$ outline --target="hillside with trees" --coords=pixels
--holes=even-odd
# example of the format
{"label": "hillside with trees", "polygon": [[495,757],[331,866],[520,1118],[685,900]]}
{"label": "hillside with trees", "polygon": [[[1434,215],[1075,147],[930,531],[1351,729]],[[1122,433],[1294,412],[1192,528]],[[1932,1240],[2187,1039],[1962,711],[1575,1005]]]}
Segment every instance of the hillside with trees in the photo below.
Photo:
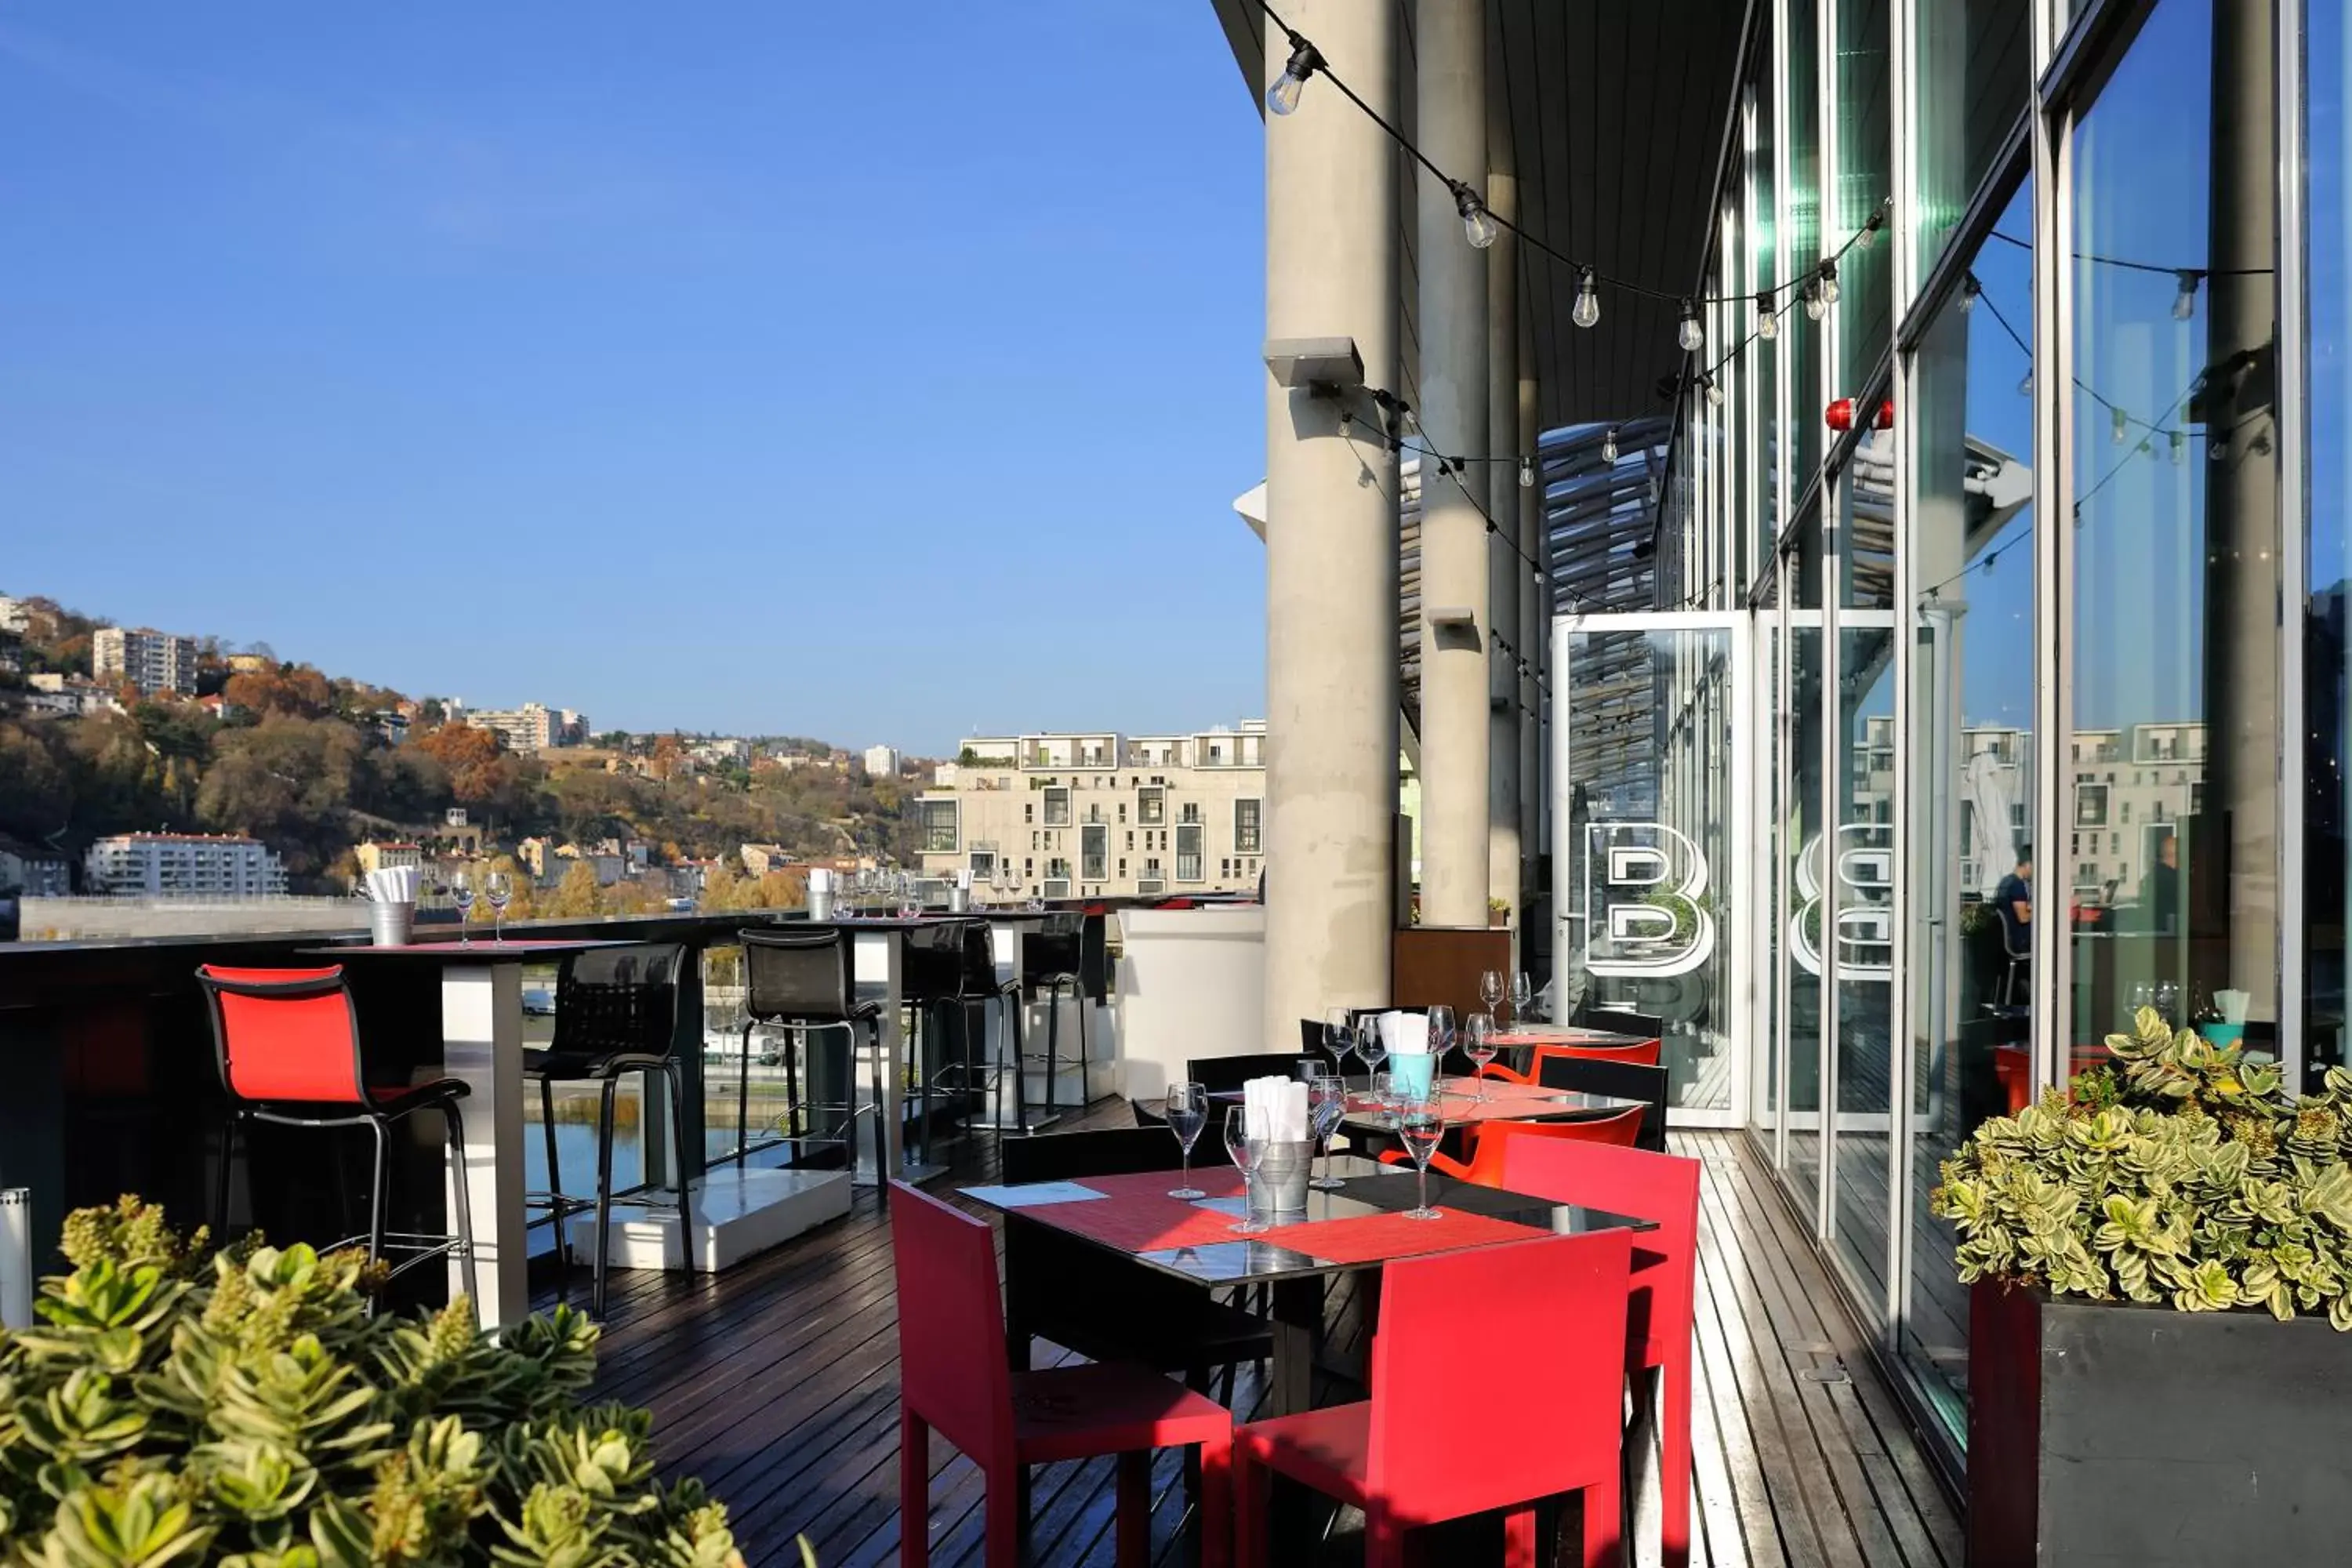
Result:
{"label": "hillside with trees", "polygon": [[[227,646],[209,637],[201,641],[199,694],[220,696],[217,713],[196,700],[127,699],[125,711],[60,717],[0,710],[0,833],[79,856],[95,837],[133,830],[251,834],[280,853],[297,890],[340,891],[352,868],[352,846],[397,827],[438,823],[446,807],[463,805],[496,842],[544,834],[586,844],[605,837],[646,839],[666,859],[730,855],[744,842],[773,843],[808,858],[859,851],[911,860],[917,834],[900,782],[824,766],[693,769],[684,763],[692,735],[604,735],[625,771],[571,765],[564,752],[518,756],[492,731],[441,721],[443,705],[266,655],[263,668],[230,672]],[[90,633],[100,623],[36,598],[23,652],[24,672],[89,673]],[[23,682],[23,675],[0,671],[0,708]],[[800,740],[788,747],[825,758],[833,749]]]}

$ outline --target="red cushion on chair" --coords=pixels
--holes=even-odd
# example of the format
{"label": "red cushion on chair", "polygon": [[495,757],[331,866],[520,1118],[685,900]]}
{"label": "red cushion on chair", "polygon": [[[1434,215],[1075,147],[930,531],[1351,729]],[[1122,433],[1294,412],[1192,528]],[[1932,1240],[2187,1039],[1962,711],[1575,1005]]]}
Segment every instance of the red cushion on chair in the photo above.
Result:
{"label": "red cushion on chair", "polygon": [[[354,1017],[348,992],[340,988],[320,994],[297,997],[256,996],[222,989],[212,992],[217,1007],[226,1089],[241,1100],[344,1104],[362,1104]],[[339,979],[341,968],[265,970],[204,965],[203,977],[230,985],[273,985]]]}

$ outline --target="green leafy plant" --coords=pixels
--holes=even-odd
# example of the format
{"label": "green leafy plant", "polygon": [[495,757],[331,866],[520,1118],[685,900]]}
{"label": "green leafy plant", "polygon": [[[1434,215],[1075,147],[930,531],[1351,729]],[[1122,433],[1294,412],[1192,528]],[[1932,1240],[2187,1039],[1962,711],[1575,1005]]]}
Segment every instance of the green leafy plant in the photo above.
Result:
{"label": "green leafy plant", "polygon": [[2053,1293],[2169,1306],[2188,1312],[2258,1307],[2283,1320],[2324,1311],[2336,1330],[2352,1330],[2352,1072],[2329,1068],[2321,1092],[2298,1099],[2284,1090],[2278,1067],[2246,1060],[2239,1046],[2215,1047],[2190,1030],[2173,1031],[2153,1009],[2140,1010],[2132,1034],[2107,1037],[2112,1063],[2077,1076],[2068,1094],[2053,1091],[2014,1117],[1987,1121],[1943,1167],[1932,1208],[1957,1226],[1959,1278],[2044,1286]]}
{"label": "green leafy plant", "polygon": [[623,1405],[578,1403],[593,1375],[599,1329],[569,1307],[524,1321],[494,1343],[477,1329],[467,1301],[409,1320],[366,1314],[375,1276],[361,1253],[269,1247],[256,1237],[216,1254],[168,1228],[161,1209],[127,1196],[114,1208],[79,1211],[68,1220],[62,1247],[73,1272],[43,1281],[37,1327],[0,1335],[0,1563],[31,1568],[146,1568],[213,1562],[229,1568],[360,1568],[371,1564],[511,1564],[520,1568],[725,1568],[741,1563],[722,1507],[691,1479],[670,1487],[654,1479],[649,1415]]}

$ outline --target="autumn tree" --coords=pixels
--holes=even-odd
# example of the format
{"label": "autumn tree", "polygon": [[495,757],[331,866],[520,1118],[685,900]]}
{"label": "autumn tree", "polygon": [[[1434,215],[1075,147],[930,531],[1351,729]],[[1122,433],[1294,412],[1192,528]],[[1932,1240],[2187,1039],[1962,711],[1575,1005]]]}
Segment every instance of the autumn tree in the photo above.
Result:
{"label": "autumn tree", "polygon": [[310,666],[289,666],[276,669],[231,675],[221,690],[225,703],[261,715],[282,715],[308,719],[325,718],[335,710],[333,692],[324,675]]}
{"label": "autumn tree", "polygon": [[593,865],[583,860],[573,862],[544,905],[542,913],[550,919],[582,919],[593,917],[602,912],[601,892]]}

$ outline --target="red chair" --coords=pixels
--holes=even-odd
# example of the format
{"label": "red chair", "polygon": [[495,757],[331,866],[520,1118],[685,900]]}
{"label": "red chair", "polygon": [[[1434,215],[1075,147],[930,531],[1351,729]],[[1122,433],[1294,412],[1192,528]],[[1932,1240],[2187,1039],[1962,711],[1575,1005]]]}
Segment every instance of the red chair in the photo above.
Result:
{"label": "red chair", "polygon": [[1689,1562],[1693,1324],[1701,1165],[1698,1161],[1642,1151],[1521,1139],[1508,1144],[1504,1184],[1510,1190],[1654,1221],[1658,1227],[1639,1236],[1640,1250],[1662,1258],[1633,1275],[1626,1347],[1628,1371],[1659,1368],[1664,1386],[1661,1483],[1662,1561],[1669,1568],[1684,1568]]}
{"label": "red chair", "polygon": [[1547,1059],[1568,1058],[1592,1059],[1654,1067],[1659,1065],[1663,1040],[1654,1038],[1621,1045],[1566,1042],[1536,1045],[1528,1073],[1523,1074],[1496,1063],[1489,1063],[1481,1069],[1481,1076],[1529,1087],[1540,1084],[1542,1065]]}
{"label": "red chair", "polygon": [[1201,1561],[1210,1568],[1221,1568],[1229,1559],[1231,1415],[1223,1406],[1147,1371],[1111,1362],[1014,1373],[1009,1369],[992,1226],[900,1181],[888,1210],[898,1280],[901,1373],[900,1479],[902,1568],[920,1568],[929,1562],[929,1434],[935,1428],[982,1468],[985,1483],[985,1563],[989,1568],[1013,1568],[1020,1557],[1020,1476],[1029,1465],[1118,1454],[1117,1563],[1123,1568],[1143,1568],[1150,1557],[1150,1451],[1161,1447],[1201,1446]]}
{"label": "red chair", "polygon": [[[1632,1232],[1619,1229],[1439,1254],[1386,1265],[1371,1356],[1370,1401],[1272,1419],[1235,1429],[1234,1453],[1243,1568],[1264,1565],[1268,1472],[1279,1473],[1365,1512],[1367,1568],[1402,1568],[1408,1531],[1493,1510],[1506,1510],[1506,1563],[1530,1568],[1537,1563],[1536,1503],[1570,1491],[1583,1491],[1584,1560],[1590,1568],[1620,1561],[1621,1417]],[[1462,1353],[1462,1314],[1474,1308],[1482,1320],[1546,1325],[1542,1353],[1483,1365]]]}
{"label": "red chair", "polygon": [[[375,1139],[366,1246],[372,1262],[389,1250],[408,1254],[392,1271],[394,1276],[433,1258],[453,1255],[459,1259],[467,1294],[476,1294],[465,1143],[457,1102],[468,1092],[464,1082],[446,1078],[417,1085],[371,1083],[355,1008],[338,966],[297,970],[260,970],[203,965],[195,972],[206,996],[214,1029],[216,1069],[230,1101],[215,1196],[215,1236],[226,1235],[235,1130],[244,1121],[311,1128],[369,1126]],[[456,1197],[456,1236],[389,1232],[385,1221],[391,1130],[406,1117],[430,1108],[444,1118]],[[356,1236],[331,1244],[329,1250],[359,1243]]]}
{"label": "red chair", "polygon": [[[1467,1125],[1468,1131],[1477,1133],[1470,1160],[1465,1163],[1437,1152],[1431,1155],[1430,1169],[1462,1180],[1496,1188],[1506,1188],[1505,1171],[1507,1148],[1520,1139],[1548,1139],[1632,1148],[1640,1133],[1645,1108],[1637,1106],[1597,1119],[1575,1121],[1528,1121],[1498,1120]],[[1388,1150],[1379,1155],[1382,1164],[1411,1165],[1411,1156],[1402,1151]]]}

